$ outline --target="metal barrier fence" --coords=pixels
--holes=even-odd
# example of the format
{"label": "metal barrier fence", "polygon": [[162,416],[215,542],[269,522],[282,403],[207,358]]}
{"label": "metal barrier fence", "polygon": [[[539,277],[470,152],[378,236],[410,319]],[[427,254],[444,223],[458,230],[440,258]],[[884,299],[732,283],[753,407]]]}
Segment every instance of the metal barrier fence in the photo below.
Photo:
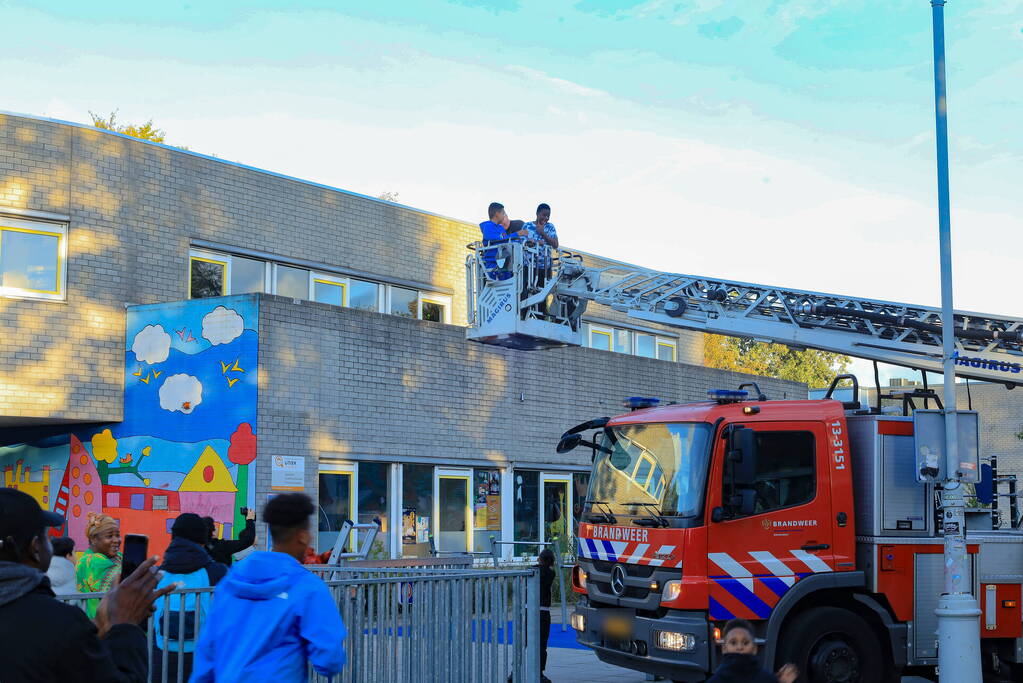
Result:
{"label": "metal barrier fence", "polygon": [[[539,682],[539,580],[537,570],[487,570],[330,567],[333,578],[326,581],[348,631],[345,646],[347,661],[341,674],[330,679],[316,675],[310,667],[309,680],[348,683],[495,683],[510,679],[518,683]],[[185,683],[191,668],[193,643],[201,640],[203,613],[215,599],[212,588],[178,590],[168,596],[158,624],[151,616],[145,627],[149,649],[151,680],[161,683]],[[87,600],[101,598],[103,594],[82,594],[57,598],[84,608]]]}

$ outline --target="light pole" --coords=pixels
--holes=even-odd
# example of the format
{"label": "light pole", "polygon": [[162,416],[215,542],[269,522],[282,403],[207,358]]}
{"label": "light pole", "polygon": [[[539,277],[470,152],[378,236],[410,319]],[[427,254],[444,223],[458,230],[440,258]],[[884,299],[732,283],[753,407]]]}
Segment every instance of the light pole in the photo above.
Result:
{"label": "light pole", "polygon": [[966,571],[968,562],[963,494],[958,455],[958,441],[956,415],[957,401],[955,381],[954,332],[950,223],[943,11],[945,0],[931,0],[933,30],[936,134],[942,321],[946,455],[945,477],[941,497],[941,517],[944,536],[944,589],[937,606],[938,631],[939,675],[942,683],[981,683],[979,624],[980,609],[971,592],[972,576]]}

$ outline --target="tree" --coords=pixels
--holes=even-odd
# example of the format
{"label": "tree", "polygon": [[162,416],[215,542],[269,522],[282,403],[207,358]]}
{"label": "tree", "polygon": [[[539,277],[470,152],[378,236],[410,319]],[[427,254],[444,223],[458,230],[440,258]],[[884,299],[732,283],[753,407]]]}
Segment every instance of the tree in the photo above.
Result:
{"label": "tree", "polygon": [[806,383],[811,388],[828,386],[836,374],[847,372],[850,357],[841,354],[812,349],[793,349],[781,344],[758,342],[747,339],[708,334],[705,338],[704,355],[704,364],[709,367],[772,377]]}
{"label": "tree", "polygon": [[165,139],[164,131],[155,127],[152,118],[142,125],[128,124],[122,124],[117,121],[117,111],[115,110],[107,117],[101,117],[90,111],[89,113],[95,127],[119,133],[133,137],[158,143],[163,143]]}
{"label": "tree", "polygon": [[257,454],[257,442],[256,437],[252,430],[251,424],[243,421],[231,435],[228,450],[228,460],[238,466],[236,481],[237,493],[234,514],[234,525],[235,533],[239,533],[245,524],[245,519],[240,512],[240,507],[247,504],[248,496],[249,465],[255,458]]}

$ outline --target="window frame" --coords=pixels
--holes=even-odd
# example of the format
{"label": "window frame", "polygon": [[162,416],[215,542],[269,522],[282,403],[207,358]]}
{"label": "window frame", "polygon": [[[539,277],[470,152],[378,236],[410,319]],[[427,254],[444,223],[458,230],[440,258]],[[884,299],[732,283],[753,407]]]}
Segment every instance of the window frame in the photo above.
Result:
{"label": "window frame", "polygon": [[231,277],[230,260],[230,255],[193,249],[190,249],[189,253],[187,275],[187,291],[189,300],[193,299],[191,274],[193,261],[197,261],[221,265],[224,269],[220,296],[226,296],[230,294],[230,281]]}
{"label": "window frame", "polygon": [[[614,352],[614,329],[610,327],[591,324],[589,326],[589,336],[587,340],[587,347],[593,349]],[[594,335],[600,335],[607,338],[607,348],[593,346]]]}
{"label": "window frame", "polygon": [[[671,357],[669,362],[677,362],[677,341],[669,338],[661,337],[657,337],[655,343],[655,354],[658,354],[662,347],[671,349]],[[654,356],[659,360],[669,360],[659,358],[659,356]]]}
{"label": "window frame", "polygon": [[67,294],[68,225],[63,223],[18,219],[1,216],[0,221],[0,247],[2,249],[3,233],[7,231],[56,237],[58,241],[57,256],[56,290],[40,290],[0,285],[0,296],[15,298],[24,298],[65,301]]}
{"label": "window frame", "polygon": [[440,322],[443,324],[450,324],[451,316],[451,296],[428,292],[420,291],[419,292],[417,310],[419,319],[424,321],[423,314],[423,303],[430,303],[443,306],[443,318]]}
{"label": "window frame", "polygon": [[341,303],[340,307],[344,308],[348,307],[348,295],[349,285],[348,278],[339,277],[316,271],[310,271],[310,292],[309,290],[310,301],[317,303],[325,303],[328,305],[334,305],[327,302],[317,302],[315,298],[317,283],[335,286],[339,286],[342,292]]}

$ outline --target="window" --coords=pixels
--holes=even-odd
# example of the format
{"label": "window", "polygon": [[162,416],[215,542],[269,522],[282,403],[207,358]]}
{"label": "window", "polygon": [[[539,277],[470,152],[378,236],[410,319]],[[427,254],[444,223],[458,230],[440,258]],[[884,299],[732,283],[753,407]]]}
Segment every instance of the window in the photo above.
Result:
{"label": "window", "polygon": [[[333,550],[344,522],[352,517],[354,470],[351,466],[335,466],[335,470],[319,472],[319,507],[317,515],[318,527],[317,550],[321,553]],[[346,551],[352,549],[352,539],[349,535]]]}
{"label": "window", "polygon": [[418,311],[419,295],[418,291],[392,286],[390,289],[390,303],[388,311],[390,314],[403,317],[414,318],[418,318]]}
{"label": "window", "polygon": [[433,497],[434,469],[433,465],[405,464],[402,468],[402,523],[401,548],[403,557],[430,557],[431,517],[433,513]]}
{"label": "window", "polygon": [[614,329],[614,352],[632,354],[632,333],[628,330],[618,329]]}
{"label": "window", "polygon": [[471,493],[473,497],[473,527],[474,531],[473,552],[491,552],[490,536],[493,536],[496,541],[502,541],[501,488],[501,472],[496,469],[475,468],[473,472],[473,483]]}
{"label": "window", "polygon": [[344,306],[346,302],[346,284],[342,281],[324,276],[319,277],[314,277],[313,284],[313,300],[320,303],[324,303],[339,306]]}
{"label": "window", "polygon": [[231,256],[230,294],[236,294],[258,292],[264,292],[266,283],[266,262],[258,260],[235,256]]}
{"label": "window", "polygon": [[[815,465],[816,460],[814,435],[810,432],[800,431],[758,431],[756,435],[757,446],[755,514],[807,503],[815,497],[816,488]],[[723,477],[725,501],[733,495],[733,488],[731,484],[731,461],[726,459]]]}
{"label": "window", "polygon": [[266,291],[266,276],[268,265],[265,261],[220,253],[192,250],[190,254],[189,267],[189,298],[199,298]]}
{"label": "window", "polygon": [[609,328],[601,328],[594,326],[589,326],[589,347],[592,348],[609,351],[612,350],[612,330]]}
{"label": "window", "polygon": [[9,219],[0,219],[0,294],[38,298],[63,299],[65,294],[66,227],[55,224]]}
{"label": "window", "polygon": [[649,358],[656,358],[655,338],[653,335],[640,333],[636,333],[636,355]]}
{"label": "window", "polygon": [[422,311],[421,318],[427,321],[443,323],[447,322],[446,317],[446,310],[447,306],[442,302],[432,300],[424,299],[420,302]]}
{"label": "window", "polygon": [[388,518],[389,502],[390,465],[386,463],[362,462],[358,464],[358,484],[357,499],[358,523],[372,523],[375,517],[380,520],[381,528],[374,543],[376,549],[371,552],[371,557],[389,556],[390,543],[389,535],[390,527]]}
{"label": "window", "polygon": [[304,300],[309,299],[310,291],[310,270],[276,264],[276,282],[275,293],[279,295]]}
{"label": "window", "polygon": [[676,343],[659,339],[657,341],[657,358],[661,360],[674,361],[676,360]]}
{"label": "window", "polygon": [[375,283],[353,279],[349,283],[350,289],[348,296],[348,305],[353,308],[376,312],[380,312],[379,297],[379,291],[380,287]]}
{"label": "window", "polygon": [[[514,528],[513,541],[540,541],[540,513],[539,472],[521,470],[514,473],[514,508],[513,512]],[[539,551],[539,546],[525,545],[514,545],[514,556],[536,556]]]}
{"label": "window", "polygon": [[221,296],[227,294],[228,270],[229,263],[226,256],[222,259],[197,255],[191,255],[190,262],[189,297],[194,299]]}

